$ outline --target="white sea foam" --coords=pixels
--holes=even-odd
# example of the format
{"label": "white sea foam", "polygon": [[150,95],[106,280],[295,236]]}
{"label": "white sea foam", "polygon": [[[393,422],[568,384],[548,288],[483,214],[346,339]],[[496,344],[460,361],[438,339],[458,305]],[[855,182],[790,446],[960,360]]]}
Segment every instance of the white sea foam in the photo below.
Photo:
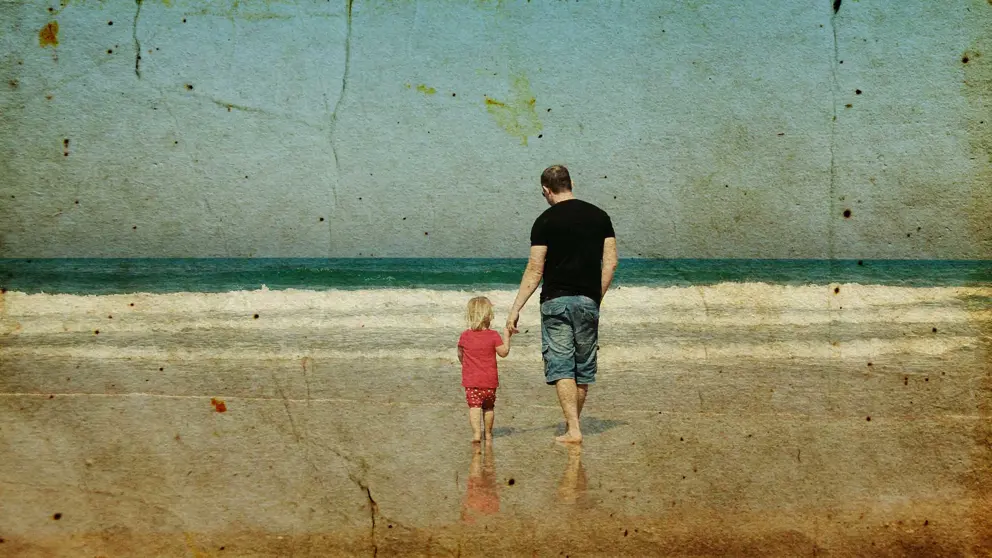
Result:
{"label": "white sea foam", "polygon": [[[56,295],[9,292],[0,297],[0,332],[6,335],[0,346],[2,354],[59,357],[122,358],[256,359],[310,357],[326,359],[387,358],[452,362],[450,344],[464,326],[464,305],[471,296],[484,293],[496,304],[496,326],[500,325],[516,291],[467,292],[436,290],[384,289],[356,291],[262,290],[237,292],[112,295]],[[992,309],[974,302],[992,297],[992,287],[949,287],[915,288],[853,285],[794,286],[729,283],[704,287],[623,288],[610,291],[602,307],[602,337],[611,339],[601,350],[602,363],[741,358],[868,358],[897,353],[934,355],[977,346],[992,320]],[[513,360],[540,361],[536,329],[540,321],[536,294],[521,316],[521,327],[533,330],[519,341],[533,347],[513,353]],[[845,340],[840,344],[831,335],[807,333],[809,327],[826,325]],[[928,336],[914,332],[929,331],[932,323],[951,332]],[[887,336],[887,323],[897,332]]]}

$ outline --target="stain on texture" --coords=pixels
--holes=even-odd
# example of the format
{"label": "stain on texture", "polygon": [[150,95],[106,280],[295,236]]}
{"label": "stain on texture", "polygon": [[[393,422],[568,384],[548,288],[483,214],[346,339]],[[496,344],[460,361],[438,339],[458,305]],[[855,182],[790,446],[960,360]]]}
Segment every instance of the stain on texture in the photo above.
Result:
{"label": "stain on texture", "polygon": [[216,412],[222,413],[226,412],[227,408],[225,402],[222,400],[214,398],[211,398],[211,402]]}
{"label": "stain on texture", "polygon": [[58,39],[59,25],[57,21],[51,21],[39,30],[39,45],[42,47],[46,47],[50,46],[55,47],[59,44]]}
{"label": "stain on texture", "polygon": [[437,93],[436,89],[425,84],[419,84],[414,87],[410,84],[406,84],[407,89],[413,88],[422,93],[426,95],[433,95]]}
{"label": "stain on texture", "polygon": [[504,102],[488,96],[484,97],[486,109],[500,127],[510,135],[521,138],[521,144],[527,145],[528,136],[535,135],[543,128],[535,110],[536,100],[526,77],[522,75],[517,75],[511,78],[509,100]]}

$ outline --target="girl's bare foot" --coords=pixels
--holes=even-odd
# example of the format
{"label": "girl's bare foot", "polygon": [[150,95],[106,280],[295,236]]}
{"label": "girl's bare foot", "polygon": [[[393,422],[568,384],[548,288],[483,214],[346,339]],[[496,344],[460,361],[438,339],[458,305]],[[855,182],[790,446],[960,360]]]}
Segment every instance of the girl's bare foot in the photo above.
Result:
{"label": "girl's bare foot", "polygon": [[558,436],[554,439],[558,442],[563,443],[582,443],[582,438],[581,434],[573,434],[570,432],[566,432],[564,435]]}

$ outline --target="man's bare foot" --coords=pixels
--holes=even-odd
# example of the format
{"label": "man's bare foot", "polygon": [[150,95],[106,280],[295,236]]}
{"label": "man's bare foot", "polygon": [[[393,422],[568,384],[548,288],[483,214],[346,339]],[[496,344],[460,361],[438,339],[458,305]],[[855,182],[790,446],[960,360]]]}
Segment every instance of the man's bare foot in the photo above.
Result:
{"label": "man's bare foot", "polygon": [[477,444],[481,443],[481,438],[475,437],[473,437],[472,442],[473,444]]}
{"label": "man's bare foot", "polygon": [[558,436],[554,439],[558,442],[563,443],[582,443],[582,438],[581,434],[573,434],[570,432],[566,432],[564,435]]}

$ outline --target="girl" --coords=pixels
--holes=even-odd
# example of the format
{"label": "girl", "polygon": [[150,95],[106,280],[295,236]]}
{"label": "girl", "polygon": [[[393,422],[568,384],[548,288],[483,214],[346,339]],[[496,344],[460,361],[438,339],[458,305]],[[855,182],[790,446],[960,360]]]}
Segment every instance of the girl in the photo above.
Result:
{"label": "girl", "polygon": [[496,354],[504,358],[509,354],[511,332],[505,328],[502,336],[489,328],[493,315],[493,306],[487,297],[474,297],[468,302],[467,315],[469,328],[462,333],[458,342],[458,357],[462,367],[462,385],[465,389],[473,435],[473,444],[482,441],[480,422],[484,419],[486,438],[491,441],[494,418],[494,407],[498,377]]}

